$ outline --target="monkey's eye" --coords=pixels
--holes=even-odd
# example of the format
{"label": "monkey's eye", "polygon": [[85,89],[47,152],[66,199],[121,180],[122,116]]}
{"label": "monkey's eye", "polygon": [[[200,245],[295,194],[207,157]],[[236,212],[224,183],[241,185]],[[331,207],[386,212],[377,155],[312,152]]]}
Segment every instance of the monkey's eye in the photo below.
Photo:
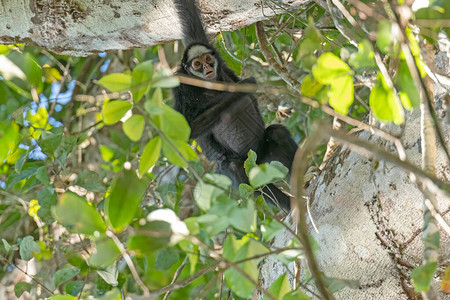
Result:
{"label": "monkey's eye", "polygon": [[192,64],[195,69],[199,69],[201,67],[201,63],[197,60],[196,60],[192,62]]}

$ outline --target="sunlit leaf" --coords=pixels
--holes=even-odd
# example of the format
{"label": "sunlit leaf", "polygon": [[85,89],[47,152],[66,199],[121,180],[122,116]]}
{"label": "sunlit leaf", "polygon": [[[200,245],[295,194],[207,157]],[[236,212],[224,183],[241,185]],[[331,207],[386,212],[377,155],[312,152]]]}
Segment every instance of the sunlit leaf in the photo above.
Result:
{"label": "sunlit leaf", "polygon": [[198,160],[197,156],[195,152],[187,143],[182,140],[174,139],[169,141],[171,142],[163,141],[162,145],[163,153],[172,164],[179,166],[184,168],[188,166],[186,161],[194,161]]}
{"label": "sunlit leaf", "polygon": [[77,300],[77,298],[73,296],[69,295],[64,295],[56,294],[58,295],[53,295],[48,299],[51,300]]}
{"label": "sunlit leaf", "polygon": [[153,119],[156,125],[164,134],[166,136],[171,139],[183,140],[187,142],[190,136],[190,128],[186,120],[182,114],[167,105],[162,105],[161,109],[163,110],[163,113],[156,116]]}
{"label": "sunlit leaf", "polygon": [[353,53],[350,57],[348,62],[352,67],[356,68],[371,67],[375,67],[376,65],[374,57],[374,51],[372,45],[369,41],[365,39],[363,42],[359,43],[358,46],[358,52]]}
{"label": "sunlit leaf", "polygon": [[345,63],[338,57],[332,53],[325,53],[320,56],[317,61],[317,65],[313,68],[312,72],[315,78],[319,83],[324,84],[332,84],[337,79],[341,77],[346,77],[350,74],[350,70],[349,66]]}
{"label": "sunlit leaf", "polygon": [[136,141],[140,140],[145,124],[145,120],[143,116],[141,115],[134,114],[123,123],[123,129],[125,133],[132,141]]}
{"label": "sunlit leaf", "polygon": [[114,100],[116,101],[110,101],[104,104],[102,108],[102,114],[104,119],[104,123],[107,125],[111,125],[117,122],[132,108],[132,104],[126,101],[118,100]]}
{"label": "sunlit leaf", "polygon": [[146,61],[139,64],[134,68],[132,73],[131,88],[134,102],[140,101],[143,96],[149,91],[151,85],[151,81],[153,76],[153,61]]}
{"label": "sunlit leaf", "polygon": [[393,122],[397,124],[401,124],[404,119],[404,114],[403,109],[396,100],[395,96],[395,92],[388,86],[383,77],[379,72],[376,84],[372,90],[369,99],[369,103],[372,110],[376,118],[377,118],[381,121],[388,122]]}
{"label": "sunlit leaf", "polygon": [[323,85],[318,82],[310,73],[309,75],[305,76],[302,82],[301,88],[301,92],[303,96],[310,97],[315,97],[316,95],[320,90],[323,86]]}
{"label": "sunlit leaf", "polygon": [[330,106],[337,112],[341,114],[346,115],[354,99],[354,88],[353,83],[352,76],[343,76],[335,79],[331,85],[331,87],[328,93],[329,101]]}
{"label": "sunlit leaf", "polygon": [[393,43],[392,29],[392,25],[390,21],[388,20],[383,20],[379,22],[378,23],[378,28],[376,44],[377,46],[383,53],[387,54],[390,52],[392,43]]}
{"label": "sunlit leaf", "polygon": [[[291,289],[289,281],[287,274],[283,274],[274,281],[270,287],[269,286],[268,292],[277,299],[283,299],[283,297],[291,291]],[[265,297],[264,295],[263,300],[267,300],[269,299],[266,295]]]}
{"label": "sunlit leaf", "polygon": [[400,89],[400,99],[404,107],[409,110],[416,107],[420,106],[420,99],[419,92],[415,83],[411,75],[408,67],[405,61],[401,59],[400,66],[396,74],[395,83],[399,85]]}
{"label": "sunlit leaf", "polygon": [[132,79],[131,75],[126,74],[122,73],[114,73],[106,75],[99,80],[98,83],[112,92],[120,92],[124,91],[129,90],[131,85]]}
{"label": "sunlit leaf", "polygon": [[2,145],[0,148],[0,164],[2,164],[3,160],[11,153],[17,148],[20,136],[19,131],[19,126],[14,122],[0,122],[0,145]]}
{"label": "sunlit leaf", "polygon": [[162,142],[161,137],[157,136],[148,142],[146,146],[145,146],[140,159],[139,168],[139,172],[140,176],[142,176],[150,170],[156,163],[157,162],[161,152]]}

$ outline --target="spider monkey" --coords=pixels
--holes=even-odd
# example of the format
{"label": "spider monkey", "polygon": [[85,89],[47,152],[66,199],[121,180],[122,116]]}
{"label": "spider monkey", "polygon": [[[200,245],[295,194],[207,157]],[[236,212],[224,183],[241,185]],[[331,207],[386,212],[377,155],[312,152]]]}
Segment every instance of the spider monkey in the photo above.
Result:
{"label": "spider monkey", "polygon": [[[266,128],[260,112],[256,98],[249,93],[216,91],[184,84],[173,89],[175,101],[175,109],[184,115],[191,128],[191,138],[195,139],[208,159],[217,162],[217,173],[227,175],[236,187],[241,183],[249,183],[245,172],[244,163],[250,150],[254,150],[257,154],[257,164],[273,161],[279,161],[290,170],[297,147],[288,130],[283,125],[272,125]],[[192,75],[207,80],[211,80],[241,84],[256,84],[256,80],[252,78],[241,80],[224,62],[215,48],[209,43],[194,0],[174,0],[175,7],[181,23],[185,44],[185,50],[178,73]],[[290,198],[273,185],[270,184],[263,188],[263,195],[266,200],[286,210],[290,210]]]}

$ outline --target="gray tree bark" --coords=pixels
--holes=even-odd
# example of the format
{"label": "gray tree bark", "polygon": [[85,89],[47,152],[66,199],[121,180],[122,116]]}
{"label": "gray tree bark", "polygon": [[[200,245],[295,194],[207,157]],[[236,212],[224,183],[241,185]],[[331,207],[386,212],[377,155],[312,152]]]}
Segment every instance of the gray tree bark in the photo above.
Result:
{"label": "gray tree bark", "polygon": [[[119,50],[150,46],[182,38],[178,20],[175,13],[172,1],[162,0],[72,0],[61,1],[47,0],[2,0],[0,8],[0,43],[21,43],[38,46],[58,53],[76,56],[83,56],[94,53],[109,50]],[[221,0],[217,1],[197,1],[202,12],[202,17],[211,32],[234,30],[267,18],[281,12],[261,5],[261,1]],[[294,7],[310,2],[310,0],[289,1],[289,6]]]}
{"label": "gray tree bark", "polygon": [[[336,151],[320,174],[309,186],[307,194],[311,202],[311,216],[308,220],[311,234],[321,247],[316,256],[322,272],[327,276],[344,279],[359,280],[361,285],[360,289],[345,288],[335,294],[337,299],[355,300],[364,299],[382,300],[421,299],[414,291],[410,277],[412,269],[422,264],[423,254],[422,230],[423,222],[423,194],[407,172],[395,165],[365,157],[343,146]],[[420,110],[409,113],[403,126],[384,126],[393,134],[400,137],[405,149],[408,162],[420,167],[421,161]],[[448,112],[445,107],[445,100],[450,86],[435,84],[435,102],[436,108],[447,147],[450,145],[450,123],[446,120]],[[275,279],[286,272],[286,267],[272,258],[268,258],[260,265],[262,286],[268,288]],[[432,281],[437,291],[441,291],[440,277],[445,267],[450,266],[450,236],[441,228],[441,248],[437,275]],[[450,183],[450,168],[442,147],[439,143],[437,149],[436,170],[438,178],[445,182]],[[436,55],[435,62],[439,73],[448,76],[450,72],[449,62],[450,56],[448,49]],[[396,153],[395,147],[379,137],[363,131],[358,137],[384,148],[392,153]],[[450,225],[450,198],[438,196],[438,211],[446,222]],[[290,236],[286,233],[276,238],[273,247],[282,247]],[[440,292],[441,299],[450,299],[450,295]],[[312,220],[319,231],[317,233],[312,226]],[[293,272],[293,265],[288,267]],[[307,266],[302,261],[301,266]],[[304,269],[299,272],[304,275]]]}

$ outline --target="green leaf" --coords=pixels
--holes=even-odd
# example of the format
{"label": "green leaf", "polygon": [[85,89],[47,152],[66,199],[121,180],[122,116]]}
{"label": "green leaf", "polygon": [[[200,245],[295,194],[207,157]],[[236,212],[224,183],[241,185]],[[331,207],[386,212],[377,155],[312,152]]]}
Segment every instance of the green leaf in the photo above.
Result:
{"label": "green leaf", "polygon": [[23,68],[22,68],[24,72],[27,77],[27,79],[31,86],[36,88],[39,95],[42,91],[43,87],[43,71],[39,64],[38,64],[37,60],[31,53],[27,52],[23,57]]}
{"label": "green leaf", "polygon": [[75,184],[88,190],[88,191],[97,192],[105,192],[105,186],[102,181],[103,180],[99,177],[98,173],[88,170],[83,170],[77,177]]}
{"label": "green leaf", "polygon": [[77,298],[73,296],[69,295],[54,295],[50,297],[49,300],[77,300]]}
{"label": "green leaf", "polygon": [[103,235],[95,239],[96,248],[95,252],[91,254],[88,261],[90,266],[92,266],[96,268],[108,266],[114,263],[121,253],[117,247],[113,240]]}
{"label": "green leaf", "polygon": [[337,79],[341,77],[346,77],[350,74],[350,70],[349,66],[345,63],[338,57],[332,53],[324,53],[318,58],[316,66],[312,70],[314,77],[319,83],[324,84],[332,84]]}
{"label": "green leaf", "polygon": [[20,243],[20,248],[19,252],[22,260],[29,261],[33,256],[32,252],[39,252],[41,251],[39,247],[32,236],[27,236],[23,238],[23,239]]}
{"label": "green leaf", "polygon": [[32,287],[32,284],[27,282],[19,282],[15,284],[14,289],[15,296],[18,298],[20,298],[23,293],[26,292],[30,292]]}
{"label": "green leaf", "polygon": [[243,184],[240,184],[238,188],[239,190],[240,195],[245,199],[246,199],[252,196],[254,192],[254,190],[250,185],[242,183]]}
{"label": "green leaf", "polygon": [[77,296],[82,290],[84,286],[84,283],[81,281],[70,281],[72,282],[68,282],[65,286],[65,292],[73,296]]}
{"label": "green leaf", "polygon": [[399,95],[403,105],[406,109],[410,110],[413,108],[419,107],[420,103],[420,99],[419,92],[415,84],[405,60],[400,60],[400,66],[398,70],[394,79],[395,83],[400,87],[400,91]]}
{"label": "green leaf", "polygon": [[357,68],[371,67],[375,67],[376,65],[374,57],[374,51],[372,45],[369,41],[365,39],[363,42],[359,43],[358,46],[358,52],[353,53],[350,57],[348,62],[352,67]]}
{"label": "green leaf", "polygon": [[412,272],[411,273],[411,278],[413,279],[413,283],[415,291],[421,293],[419,292],[424,292],[429,290],[430,286],[433,276],[436,271],[437,267],[437,262],[432,262],[434,263],[430,263],[414,268]]}
{"label": "green leaf", "polygon": [[174,264],[178,261],[180,257],[179,253],[176,249],[172,247],[173,248],[166,248],[160,249],[157,253],[155,263],[155,268],[160,271],[165,270],[167,270]]}
{"label": "green leaf", "polygon": [[248,158],[245,160],[244,164],[244,168],[247,176],[249,176],[250,170],[255,167],[257,166],[256,161],[257,157],[256,153],[252,150],[249,150],[248,154]]}
{"label": "green leaf", "polygon": [[162,109],[164,113],[156,115],[153,119],[156,125],[164,134],[164,135],[170,139],[188,141],[190,136],[190,129],[189,125],[183,115],[172,108],[166,105],[162,105],[161,109]]}
{"label": "green leaf", "polygon": [[330,106],[337,112],[341,114],[346,115],[354,99],[354,87],[352,79],[352,76],[343,76],[335,79],[331,85],[331,87],[328,93],[329,101]]}
{"label": "green leaf", "polygon": [[101,144],[99,148],[100,152],[100,153],[104,161],[109,162],[114,156],[114,150],[106,146],[102,145]]}
{"label": "green leaf", "polygon": [[303,95],[307,97],[315,97],[318,92],[320,91],[323,86],[323,85],[318,82],[311,74],[306,75],[303,80],[302,82],[301,89],[302,96]]}
{"label": "green leaf", "polygon": [[380,72],[378,73],[376,85],[372,90],[369,99],[369,103],[372,110],[376,118],[377,118],[381,121],[388,122],[394,122],[397,124],[401,124],[404,119],[404,115],[403,108],[397,102],[395,98],[395,94],[393,90],[388,86]]}
{"label": "green leaf", "polygon": [[58,287],[65,282],[73,278],[77,275],[79,274],[80,270],[77,268],[64,268],[55,272],[53,279],[56,288],[57,287]]}
{"label": "green leaf", "polygon": [[126,101],[120,100],[116,100],[114,101],[110,101],[104,104],[102,108],[102,114],[104,119],[104,123],[107,125],[111,125],[117,122],[131,109],[133,105],[130,103]]}
{"label": "green leaf", "polygon": [[50,155],[53,155],[60,144],[61,144],[62,140],[63,127],[55,127],[48,131],[44,131],[41,133],[41,137],[39,141],[39,145],[41,146],[43,152]]}
{"label": "green leaf", "polygon": [[161,138],[158,136],[155,137],[149,141],[146,146],[145,146],[140,159],[139,166],[139,173],[141,177],[149,171],[156,163],[157,162],[161,152],[162,142]]}
{"label": "green leaf", "polygon": [[119,92],[129,90],[131,85],[132,79],[131,75],[120,73],[114,73],[105,76],[101,78],[98,82],[98,83],[112,92]]}
{"label": "green leaf", "polygon": [[271,219],[267,219],[263,221],[262,221],[260,226],[262,235],[263,235],[264,241],[268,242],[272,240],[278,234],[286,228],[281,224],[275,220]]}
{"label": "green leaf", "polygon": [[278,162],[274,161],[269,164],[267,163],[255,167],[250,170],[249,179],[250,185],[255,188],[284,179],[288,172],[288,169]]}
{"label": "green leaf", "polygon": [[229,215],[230,223],[233,227],[241,231],[246,232],[254,232],[256,229],[256,213],[253,200],[249,200],[246,207],[240,206],[235,206]]}
{"label": "green leaf", "polygon": [[63,225],[71,232],[92,235],[96,232],[104,233],[106,229],[106,226],[96,209],[87,202],[86,199],[72,193],[68,192],[60,196],[59,202],[57,206],[52,207],[52,213],[54,217],[59,223]]}
{"label": "green leaf", "polygon": [[229,189],[232,184],[232,182],[230,178],[224,175],[220,174],[214,174],[206,173],[204,177],[205,181],[214,185],[218,187],[220,187],[224,189]]}
{"label": "green leaf", "polygon": [[53,222],[53,219],[51,213],[51,208],[57,204],[57,198],[55,193],[53,189],[49,188],[42,188],[37,194],[37,199],[40,206],[37,215],[46,222],[49,221]]}
{"label": "green leaf", "polygon": [[110,195],[105,201],[105,213],[110,224],[117,232],[121,231],[130,223],[137,213],[139,206],[146,191],[148,186],[148,178],[139,179],[134,171],[127,171],[122,172],[115,182]]}
{"label": "green leaf", "polygon": [[173,76],[171,71],[167,69],[160,69],[162,70],[158,70],[154,75],[152,81],[152,87],[169,88],[173,88],[177,86],[179,86],[180,82],[178,78],[175,76]]}
{"label": "green leaf", "polygon": [[98,275],[108,284],[112,286],[117,286],[118,284],[117,277],[118,279],[118,270],[116,265],[114,264],[109,266],[104,270],[97,270]]}
{"label": "green leaf", "polygon": [[122,126],[123,126],[124,133],[133,141],[139,141],[142,135],[145,124],[145,120],[143,116],[141,115],[135,115],[137,114],[133,115],[124,122]]}
{"label": "green leaf", "polygon": [[50,184],[50,180],[48,176],[47,169],[47,167],[45,166],[43,166],[37,169],[35,174],[36,178],[37,179],[48,187],[52,186]]}
{"label": "green leaf", "polygon": [[378,23],[378,28],[376,44],[382,53],[387,54],[390,52],[392,43],[393,43],[392,29],[392,25],[390,21],[388,20],[383,20],[379,22]]}
{"label": "green leaf", "polygon": [[19,126],[13,121],[6,121],[0,123],[0,145],[3,145],[0,148],[0,166],[8,155],[14,152],[18,145],[20,137],[19,130]]}
{"label": "green leaf", "polygon": [[153,61],[146,61],[137,65],[134,69],[132,74],[131,87],[134,102],[140,101],[143,96],[148,92],[151,86],[151,82],[153,75]]}
{"label": "green leaf", "polygon": [[[232,261],[236,261],[270,252],[266,247],[252,239],[245,240],[238,240],[231,234],[229,234],[224,242],[223,251],[223,257],[228,260]],[[230,268],[225,271],[225,278],[231,290],[240,297],[245,298],[252,298],[254,287],[256,286],[234,268]],[[251,260],[238,264],[238,267],[242,269],[246,274],[256,282],[258,281],[258,263],[263,259],[261,258]]]}
{"label": "green leaf", "polygon": [[139,227],[141,234],[134,235],[130,237],[128,245],[128,249],[134,250],[139,254],[145,253],[147,254],[166,246],[170,243],[170,239],[172,232],[170,224],[168,222],[160,221],[151,221],[144,226],[140,228]]}
{"label": "green leaf", "polygon": [[[290,292],[291,292],[291,289],[287,274],[283,274],[274,281],[268,290],[269,293],[277,299],[283,299],[284,296]],[[265,297],[264,295],[263,300],[267,300],[269,299],[266,295]]]}
{"label": "green leaf", "polygon": [[282,299],[283,300],[309,300],[311,299],[308,295],[301,291],[302,290],[297,289],[296,291],[292,291],[285,295]]}
{"label": "green leaf", "polygon": [[195,152],[185,141],[176,139],[170,139],[171,144],[164,140],[163,139],[162,147],[164,156],[166,156],[169,161],[175,165],[185,168],[188,166],[185,160],[190,161],[197,161],[198,158]]}
{"label": "green leaf", "polygon": [[211,204],[216,198],[224,193],[224,191],[220,189],[213,185],[205,183],[204,181],[199,181],[196,186],[194,190],[194,197],[195,201],[199,208],[207,212],[210,208]]}
{"label": "green leaf", "polygon": [[7,253],[8,252],[12,250],[12,246],[4,239],[2,237],[2,240],[4,247]]}

